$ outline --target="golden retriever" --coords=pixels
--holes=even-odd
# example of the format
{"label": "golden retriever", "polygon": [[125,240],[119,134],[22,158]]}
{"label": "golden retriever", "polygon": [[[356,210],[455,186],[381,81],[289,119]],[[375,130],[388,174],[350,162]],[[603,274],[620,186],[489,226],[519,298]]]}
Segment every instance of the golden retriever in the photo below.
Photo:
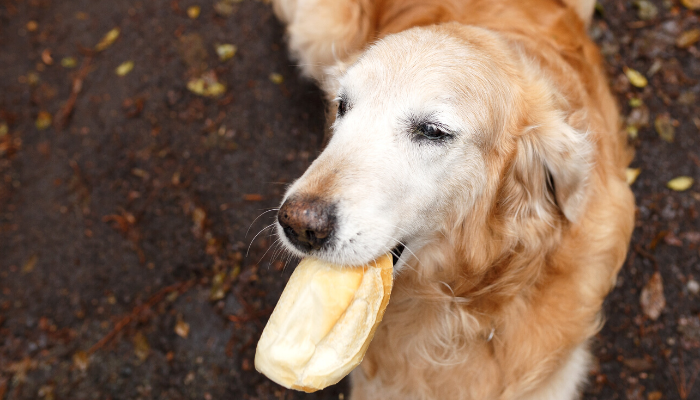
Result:
{"label": "golden retriever", "polygon": [[316,80],[327,94],[331,107],[328,145],[303,176],[289,188],[278,214],[277,230],[288,249],[343,265],[361,265],[391,250],[396,255],[394,292],[382,323],[360,367],[351,374],[351,399],[512,400],[568,400],[578,398],[589,367],[588,341],[602,326],[601,306],[625,258],[633,226],[634,199],[624,177],[632,154],[619,130],[617,108],[604,76],[600,54],[585,32],[593,12],[594,0],[273,0],[275,12],[286,25],[290,50],[305,75]]}

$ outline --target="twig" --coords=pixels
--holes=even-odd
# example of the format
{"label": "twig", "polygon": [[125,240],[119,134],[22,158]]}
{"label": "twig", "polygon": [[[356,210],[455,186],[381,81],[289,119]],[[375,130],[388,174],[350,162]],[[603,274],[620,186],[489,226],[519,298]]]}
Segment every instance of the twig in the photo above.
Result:
{"label": "twig", "polygon": [[700,371],[700,365],[696,361],[694,364],[695,368],[691,378],[687,381],[686,371],[683,359],[683,351],[679,348],[679,371],[677,372],[671,363],[669,357],[665,352],[663,353],[668,363],[675,384],[680,397],[682,400],[686,400],[688,399]]}
{"label": "twig", "polygon": [[638,244],[634,245],[634,250],[640,255],[648,259],[653,263],[655,271],[659,271],[658,264],[655,257],[650,253],[645,250]]}
{"label": "twig", "polygon": [[143,311],[156,305],[169,293],[176,292],[183,294],[193,286],[196,280],[192,279],[190,280],[166,287],[162,289],[155,294],[145,303],[134,308],[130,314],[122,318],[109,333],[100,340],[87,351],[87,355],[91,355],[103,347],[108,343],[126,326],[140,315]]}
{"label": "twig", "polygon": [[92,60],[92,56],[88,55],[83,61],[80,68],[77,73],[76,77],[73,79],[70,96],[64,105],[59,111],[55,120],[54,127],[57,130],[61,130],[65,128],[74,110],[78,95],[81,91],[83,86],[83,82],[90,70]]}

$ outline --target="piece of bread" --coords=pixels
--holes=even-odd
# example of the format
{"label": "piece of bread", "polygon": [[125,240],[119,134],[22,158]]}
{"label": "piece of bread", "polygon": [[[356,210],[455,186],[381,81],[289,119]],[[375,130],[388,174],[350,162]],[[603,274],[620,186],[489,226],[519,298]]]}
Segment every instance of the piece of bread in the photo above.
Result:
{"label": "piece of bread", "polygon": [[388,253],[364,267],[348,267],[329,264],[313,258],[305,258],[294,271],[258,342],[255,358],[255,368],[277,383],[291,389],[313,392],[336,383],[352,371],[362,360],[386,309],[393,283],[393,259]]}

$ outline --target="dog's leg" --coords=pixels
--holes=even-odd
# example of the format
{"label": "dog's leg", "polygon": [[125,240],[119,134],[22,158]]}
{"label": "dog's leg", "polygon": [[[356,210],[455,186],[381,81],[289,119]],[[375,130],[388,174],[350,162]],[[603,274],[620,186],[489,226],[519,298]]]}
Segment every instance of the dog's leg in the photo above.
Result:
{"label": "dog's leg", "polygon": [[573,351],[565,365],[550,378],[539,390],[530,393],[517,400],[574,400],[580,398],[580,390],[586,378],[591,361],[591,356],[586,343],[580,345]]}
{"label": "dog's leg", "polygon": [[342,61],[347,61],[362,49],[369,39],[371,28],[371,17],[368,13],[369,8],[366,0],[273,0],[273,7],[279,19],[287,25],[288,42],[291,55],[298,61],[303,75],[314,78],[317,82],[322,83],[324,79],[324,70],[328,67]]}
{"label": "dog's leg", "polygon": [[574,9],[584,23],[587,28],[590,25],[595,7],[596,0],[562,0],[565,4]]}

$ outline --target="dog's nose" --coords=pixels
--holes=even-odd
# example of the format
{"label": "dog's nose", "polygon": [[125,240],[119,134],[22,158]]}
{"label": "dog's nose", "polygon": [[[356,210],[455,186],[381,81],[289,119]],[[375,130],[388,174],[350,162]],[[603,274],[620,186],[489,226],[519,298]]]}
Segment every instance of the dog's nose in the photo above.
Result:
{"label": "dog's nose", "polygon": [[331,237],[334,229],[335,221],[335,206],[318,198],[313,198],[305,196],[297,196],[288,198],[281,207],[278,213],[278,220],[284,231],[288,239],[296,246],[304,251],[317,250],[327,243]]}

